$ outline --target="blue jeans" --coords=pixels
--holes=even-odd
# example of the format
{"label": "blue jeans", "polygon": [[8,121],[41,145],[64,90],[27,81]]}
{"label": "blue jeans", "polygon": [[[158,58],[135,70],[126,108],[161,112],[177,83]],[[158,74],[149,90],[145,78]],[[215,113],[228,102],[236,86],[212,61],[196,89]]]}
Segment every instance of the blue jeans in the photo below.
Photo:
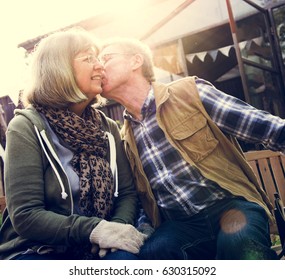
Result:
{"label": "blue jeans", "polygon": [[278,259],[275,251],[271,249],[271,243],[269,229],[268,218],[264,209],[255,203],[250,202],[240,199],[228,199],[223,200],[193,216],[190,217],[185,220],[165,221],[161,225],[145,243],[141,248],[139,256],[140,259],[155,259],[159,260],[168,259],[172,260],[176,259],[209,260],[215,259],[230,260],[239,260]]}
{"label": "blue jeans", "polygon": [[138,256],[128,252],[120,250],[118,250],[118,251],[110,253],[109,253],[101,260],[137,260],[139,259]]}
{"label": "blue jeans", "polygon": [[[35,253],[31,254],[24,254],[18,255],[12,259],[15,260],[74,260],[73,256],[66,254],[55,254],[57,253],[42,254],[42,255]],[[126,251],[118,250],[118,251],[109,253],[101,260],[138,260],[138,257],[135,255]],[[100,260],[99,256],[94,258],[96,260]]]}

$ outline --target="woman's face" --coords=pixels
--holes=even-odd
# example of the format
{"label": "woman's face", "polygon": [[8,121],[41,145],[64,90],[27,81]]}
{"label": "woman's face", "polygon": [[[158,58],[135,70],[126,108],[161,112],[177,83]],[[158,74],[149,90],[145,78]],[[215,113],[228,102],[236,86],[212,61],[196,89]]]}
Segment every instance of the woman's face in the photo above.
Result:
{"label": "woman's face", "polygon": [[102,84],[102,78],[103,66],[99,61],[97,57],[97,53],[94,49],[90,49],[83,52],[78,53],[75,57],[73,62],[73,66],[74,70],[76,83],[80,90],[87,96],[89,101],[95,100],[94,99],[98,93],[99,95],[102,91],[101,82]]}

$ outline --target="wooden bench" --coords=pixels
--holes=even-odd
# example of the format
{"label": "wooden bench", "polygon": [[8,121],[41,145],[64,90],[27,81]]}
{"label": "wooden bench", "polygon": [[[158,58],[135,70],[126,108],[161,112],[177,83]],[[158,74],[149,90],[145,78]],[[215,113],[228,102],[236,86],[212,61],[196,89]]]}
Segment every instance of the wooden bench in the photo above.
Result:
{"label": "wooden bench", "polygon": [[[245,157],[248,162],[252,168],[260,184],[266,193],[267,193],[272,204],[276,207],[276,203],[278,202],[277,206],[279,207],[280,211],[274,210],[274,214],[277,222],[276,226],[271,227],[271,233],[279,235],[282,247],[284,247],[285,239],[285,215],[281,216],[280,214],[283,210],[283,214],[284,214],[285,196],[285,155],[279,152],[275,152],[268,150],[264,150],[260,151],[251,151],[245,153]],[[278,201],[276,201],[276,197],[280,197]]]}

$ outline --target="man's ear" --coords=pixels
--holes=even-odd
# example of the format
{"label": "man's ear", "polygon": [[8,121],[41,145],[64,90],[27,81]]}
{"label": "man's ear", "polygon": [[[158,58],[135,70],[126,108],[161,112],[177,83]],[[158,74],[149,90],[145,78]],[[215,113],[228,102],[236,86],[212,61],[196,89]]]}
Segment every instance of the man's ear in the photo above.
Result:
{"label": "man's ear", "polygon": [[132,66],[133,70],[135,70],[139,68],[143,65],[144,61],[144,59],[142,55],[140,54],[135,54],[134,56],[133,54],[132,61]]}

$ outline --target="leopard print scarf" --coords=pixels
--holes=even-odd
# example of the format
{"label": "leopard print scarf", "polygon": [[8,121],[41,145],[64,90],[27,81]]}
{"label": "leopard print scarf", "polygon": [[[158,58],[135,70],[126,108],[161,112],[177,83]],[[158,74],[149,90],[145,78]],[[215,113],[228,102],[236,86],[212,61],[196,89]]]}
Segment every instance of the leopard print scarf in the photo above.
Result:
{"label": "leopard print scarf", "polygon": [[48,108],[37,105],[34,107],[45,116],[51,127],[55,132],[68,146],[74,153],[71,164],[74,170],[79,177],[80,183],[80,195],[79,206],[84,215],[89,217],[94,216],[105,219],[109,219],[113,203],[113,178],[107,157],[108,143],[107,135],[102,130],[102,121],[101,116],[98,111],[93,108],[88,106],[81,117],[72,112],[67,109],[62,109]]}

